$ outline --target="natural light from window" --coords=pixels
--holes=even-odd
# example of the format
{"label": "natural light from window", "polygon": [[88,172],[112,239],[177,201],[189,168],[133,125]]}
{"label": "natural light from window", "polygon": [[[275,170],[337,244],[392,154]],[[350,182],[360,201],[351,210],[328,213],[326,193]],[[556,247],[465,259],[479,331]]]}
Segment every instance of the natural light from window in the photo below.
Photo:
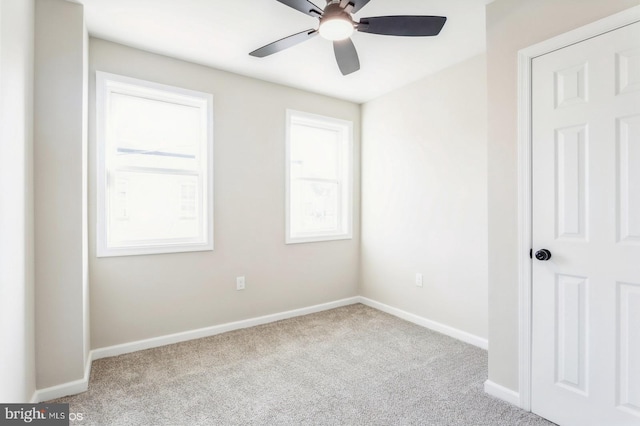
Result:
{"label": "natural light from window", "polygon": [[98,112],[98,256],[109,256],[207,250],[213,249],[212,230],[212,142],[211,95],[105,73],[97,72]]}
{"label": "natural light from window", "polygon": [[352,122],[290,110],[287,114],[287,228],[286,243],[295,243],[332,240],[351,238],[352,213]]}

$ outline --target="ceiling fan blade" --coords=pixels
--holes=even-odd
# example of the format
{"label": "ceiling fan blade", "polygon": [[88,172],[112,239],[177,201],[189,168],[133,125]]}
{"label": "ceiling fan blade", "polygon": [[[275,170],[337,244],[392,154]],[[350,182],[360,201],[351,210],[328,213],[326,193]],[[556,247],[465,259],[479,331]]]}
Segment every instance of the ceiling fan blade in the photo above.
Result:
{"label": "ceiling fan blade", "polygon": [[317,35],[318,31],[314,29],[310,29],[305,31],[289,36],[264,46],[248,54],[252,56],[261,58],[278,52],[307,40]]}
{"label": "ceiling fan blade", "polygon": [[333,44],[335,56],[342,75],[347,75],[359,70],[360,68],[360,64],[357,52],[351,38],[339,41],[334,41]]}
{"label": "ceiling fan blade", "polygon": [[314,4],[307,0],[276,0],[279,2],[308,15],[315,17],[320,17],[323,11]]}
{"label": "ceiling fan blade", "polygon": [[376,17],[362,18],[357,26],[357,31],[376,34],[398,36],[434,36],[439,34],[447,19],[446,17],[438,16],[384,16]]}

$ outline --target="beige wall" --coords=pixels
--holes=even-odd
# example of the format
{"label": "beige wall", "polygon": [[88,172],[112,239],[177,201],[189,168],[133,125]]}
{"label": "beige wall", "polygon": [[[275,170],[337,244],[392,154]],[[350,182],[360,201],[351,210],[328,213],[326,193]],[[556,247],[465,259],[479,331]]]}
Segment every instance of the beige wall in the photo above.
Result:
{"label": "beige wall", "polygon": [[[284,171],[285,109],[290,108],[353,121],[355,132],[355,159],[359,158],[360,105],[292,89],[149,53],[98,39],[90,39],[90,228],[91,336],[93,349],[314,305],[357,295],[359,243],[359,168],[357,159],[355,171],[355,231],[353,240],[289,245],[284,245]],[[95,258],[95,69],[211,93],[214,99],[215,251],[205,252],[102,258]],[[246,291],[235,291],[235,276],[246,276]]]}
{"label": "beige wall", "polygon": [[[486,58],[480,55],[363,105],[362,198],[361,295],[483,338],[487,338],[486,132]],[[414,279],[417,272],[424,274],[424,288],[416,287]]]}
{"label": "beige wall", "polygon": [[33,143],[33,35],[34,5],[32,0],[1,0],[0,5],[0,402],[6,403],[29,402],[35,390],[34,314],[33,294],[33,165],[32,161]]}
{"label": "beige wall", "polygon": [[88,338],[87,273],[85,216],[86,208],[85,160],[86,156],[86,104],[85,65],[87,49],[82,5],[61,0],[36,0],[35,15],[35,66],[34,171],[35,193],[35,283],[37,388],[41,389],[83,378],[87,358]]}
{"label": "beige wall", "polygon": [[487,6],[488,142],[488,198],[489,220],[489,380],[513,390],[518,390],[518,314],[517,247],[517,54],[519,50],[630,7],[640,4],[638,0],[497,0]]}

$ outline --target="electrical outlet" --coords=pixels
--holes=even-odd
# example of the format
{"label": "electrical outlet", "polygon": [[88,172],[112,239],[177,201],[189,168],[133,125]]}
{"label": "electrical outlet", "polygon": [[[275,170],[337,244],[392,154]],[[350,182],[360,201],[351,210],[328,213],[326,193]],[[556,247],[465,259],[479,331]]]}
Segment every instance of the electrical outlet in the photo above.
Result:
{"label": "electrical outlet", "polygon": [[416,273],[415,278],[415,283],[417,287],[423,287],[423,275],[420,273]]}
{"label": "electrical outlet", "polygon": [[239,290],[244,290],[245,288],[245,277],[243,276],[241,276],[236,278],[236,289]]}

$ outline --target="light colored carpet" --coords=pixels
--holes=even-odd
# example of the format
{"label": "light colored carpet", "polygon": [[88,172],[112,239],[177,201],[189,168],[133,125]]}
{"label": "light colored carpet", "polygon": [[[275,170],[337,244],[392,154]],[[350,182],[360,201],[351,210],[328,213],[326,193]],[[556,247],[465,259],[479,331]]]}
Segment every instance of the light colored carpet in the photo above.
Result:
{"label": "light colored carpet", "polygon": [[487,353],[483,350],[399,319],[363,305],[359,304],[192,341],[94,361],[88,392],[54,401],[70,403],[70,412],[83,413],[83,425],[413,425],[473,426],[478,425],[553,425],[544,419],[489,396],[482,391],[487,375]]}

